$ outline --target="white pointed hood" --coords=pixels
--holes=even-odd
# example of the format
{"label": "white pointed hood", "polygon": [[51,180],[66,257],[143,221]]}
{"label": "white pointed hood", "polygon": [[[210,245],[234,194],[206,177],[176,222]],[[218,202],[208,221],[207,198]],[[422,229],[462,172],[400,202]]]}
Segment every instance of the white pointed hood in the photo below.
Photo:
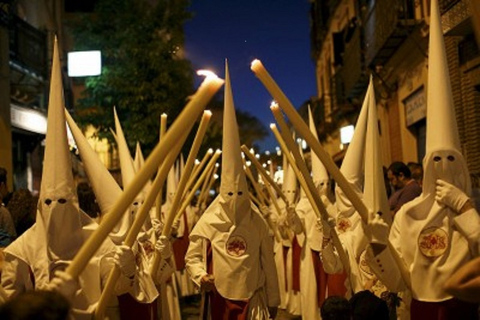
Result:
{"label": "white pointed hood", "polygon": [[[328,191],[329,185],[329,178],[328,173],[326,169],[321,161],[315,153],[316,152],[310,151],[312,167],[312,175],[313,181],[317,189],[321,195],[326,195]],[[314,123],[313,116],[309,105],[308,109],[309,119],[309,124],[310,130],[316,139],[318,140],[318,136],[316,128]]]}
{"label": "white pointed hood", "polygon": [[144,162],[144,159],[143,154],[141,150],[140,144],[137,140],[136,147],[134,161],[133,160],[134,168],[135,172],[138,172],[142,166]]}
{"label": "white pointed hood", "polygon": [[[102,216],[107,214],[122,194],[122,190],[113,177],[101,161],[97,154],[92,148],[89,143],[68,112],[65,110],[66,119],[76,143],[88,178],[94,192],[102,214]],[[129,228],[132,222],[132,218],[130,214],[126,213],[112,231],[109,236],[115,244],[120,244],[124,241]]]}
{"label": "white pointed hood", "polygon": [[45,231],[48,258],[52,261],[63,260],[71,260],[83,243],[82,225],[75,185],[73,178],[71,158],[67,138],[67,133],[65,120],[62,78],[57,40],[55,37],[49,99],[46,141],[40,194],[38,206],[37,225]]}
{"label": "white pointed hood", "polygon": [[379,135],[377,109],[374,90],[373,81],[371,76],[366,99],[369,99],[368,120],[366,139],[365,164],[364,200],[365,204],[371,213],[374,215],[381,211],[380,215],[387,223],[391,224],[391,218],[387,196],[383,171],[383,164],[381,154],[380,137]]}
{"label": "white pointed hood", "polygon": [[[340,170],[356,193],[357,193],[361,199],[363,196],[364,162],[365,152],[365,145],[367,122],[369,98],[369,94],[367,92],[358,118],[356,124],[354,134],[346,152]],[[356,210],[338,185],[335,187],[336,202],[339,218],[343,217],[347,218],[352,217]]]}
{"label": "white pointed hood", "polygon": [[284,193],[289,203],[293,205],[295,204],[297,197],[297,179],[294,171],[292,167],[288,164],[286,168],[284,170],[284,180],[283,187]]}
{"label": "white pointed hood", "polygon": [[222,166],[219,201],[230,221],[236,225],[245,217],[250,215],[251,211],[246,177],[243,168],[243,163],[241,155],[239,132],[236,118],[227,60],[225,66],[224,108],[223,129],[222,154]]}
{"label": "white pointed hood", "polygon": [[125,189],[128,185],[134,178],[135,174],[135,170],[134,165],[128,146],[127,142],[125,137],[115,108],[114,107],[115,130],[115,138],[117,143],[119,155],[121,171],[123,187]]}
{"label": "white pointed hood", "polygon": [[[429,50],[428,75],[427,110],[427,127],[426,154],[424,160],[424,169],[423,194],[427,195],[435,193],[435,181],[440,178],[455,185],[470,195],[470,178],[466,163],[462,154],[456,119],[446,55],[439,10],[437,1],[432,0],[431,5]],[[440,160],[434,162],[434,158]]]}
{"label": "white pointed hood", "polygon": [[167,178],[166,196],[166,200],[165,203],[169,206],[171,205],[177,189],[178,181],[176,173],[175,166],[172,166],[169,171]]}
{"label": "white pointed hood", "polygon": [[[138,172],[143,166],[145,162],[140,142],[137,141],[136,148],[135,157],[133,161],[135,173],[139,173]],[[141,193],[143,200],[147,195],[148,193],[151,189],[152,183],[149,179]]]}
{"label": "white pointed hood", "polygon": [[[115,108],[114,107],[115,131],[114,136],[117,143],[120,163],[122,180],[123,187],[124,191],[133,180],[136,174],[133,160],[122,128]],[[133,223],[134,217],[140,206],[143,202],[145,197],[145,193],[149,187],[148,182],[146,185],[138,195],[131,205],[129,209],[129,220]]]}

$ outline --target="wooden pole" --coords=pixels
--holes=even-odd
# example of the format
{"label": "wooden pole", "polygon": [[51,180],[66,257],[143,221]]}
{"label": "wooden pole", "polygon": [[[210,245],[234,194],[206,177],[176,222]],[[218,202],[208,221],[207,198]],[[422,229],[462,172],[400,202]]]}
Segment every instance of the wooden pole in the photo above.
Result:
{"label": "wooden pole", "polygon": [[245,145],[242,145],[241,148],[244,153],[250,160],[255,166],[264,179],[265,180],[270,183],[270,184],[287,205],[289,202],[288,200],[282,191],[258,161],[255,157]]}
{"label": "wooden pole", "polygon": [[[278,113],[275,117],[282,129],[282,133],[279,132],[275,125],[271,125],[271,128],[275,135],[280,146],[299,181],[308,198],[311,205],[318,218],[328,221],[328,214],[309,174],[306,166],[298,151],[297,147],[290,134],[290,132],[283,119],[277,119]],[[331,228],[330,236],[346,272],[349,273],[350,269],[349,260],[334,228]]]}
{"label": "wooden pole", "polygon": [[139,172],[135,176],[131,184],[128,185],[122,195],[116,202],[110,212],[106,214],[102,222],[95,231],[86,241],[80,249],[66,270],[73,278],[77,278],[106,238],[116,225],[124,213],[131,204],[158,167],[160,163],[173,148],[178,141],[178,137],[182,137],[182,132],[190,131],[194,123],[207,104],[223,84],[223,80],[209,75],[204,81],[200,87],[187,104],[184,109],[160,143],[154,149]]}
{"label": "wooden pole", "polygon": [[310,147],[320,159],[329,173],[343,191],[361,217],[363,222],[367,225],[368,219],[368,209],[350,185],[331,158],[311,132],[308,126],[297,112],[290,101],[276,83],[259,60],[254,60],[252,63],[251,69],[263,84],[285,113],[295,129],[306,141]]}
{"label": "wooden pole", "polygon": [[[162,186],[159,191],[157,196],[156,203],[156,218],[161,221],[161,209],[163,201],[163,186]],[[160,133],[159,140],[160,142],[162,138],[165,134],[167,126],[167,116],[165,113],[161,115],[160,124]]]}

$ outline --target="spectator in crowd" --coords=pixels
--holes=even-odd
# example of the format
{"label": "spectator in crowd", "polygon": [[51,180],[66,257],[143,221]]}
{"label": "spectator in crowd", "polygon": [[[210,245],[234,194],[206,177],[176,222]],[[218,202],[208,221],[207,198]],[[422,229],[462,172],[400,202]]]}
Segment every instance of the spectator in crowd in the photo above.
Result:
{"label": "spectator in crowd", "polygon": [[3,203],[6,207],[12,195],[12,193],[8,191],[7,180],[7,171],[4,167],[0,167],[0,204]]}
{"label": "spectator in crowd", "polygon": [[92,188],[88,182],[80,182],[77,186],[77,190],[79,205],[80,209],[84,211],[87,215],[94,219],[98,218],[100,210],[94,192]]}
{"label": "spectator in crowd", "polygon": [[409,162],[407,165],[409,168],[411,172],[412,177],[422,188],[423,182],[423,168],[422,164],[414,162]]}
{"label": "spectator in crowd", "polygon": [[17,235],[19,236],[32,226],[35,222],[37,201],[28,189],[19,189],[14,192],[10,201],[7,207],[11,214]]}
{"label": "spectator in crowd", "polygon": [[11,215],[9,211],[6,207],[6,202],[10,195],[8,191],[7,184],[7,171],[3,168],[0,167],[0,229],[8,234],[7,239],[2,239],[6,241],[7,245],[15,239],[17,234],[16,233],[14,223]]}
{"label": "spectator in crowd", "polygon": [[57,292],[53,291],[44,291],[40,290],[36,291],[31,290],[23,293],[11,299],[0,307],[0,319],[19,320],[28,320],[32,319],[39,320],[66,320],[69,318],[70,310],[70,306],[68,301],[64,296]]}
{"label": "spectator in crowd", "polygon": [[389,320],[389,310],[386,302],[368,290],[366,290],[355,293],[349,301],[352,309],[353,320]]}
{"label": "spectator in crowd", "polygon": [[412,179],[410,170],[407,165],[402,162],[397,161],[392,163],[388,169],[387,175],[390,182],[395,191],[389,199],[389,204],[392,215],[395,215],[398,210],[406,203],[421,195],[422,189],[414,179]]}
{"label": "spectator in crowd", "polygon": [[346,298],[339,296],[330,296],[325,300],[320,309],[321,313],[322,320],[352,320],[352,310],[348,300]]}

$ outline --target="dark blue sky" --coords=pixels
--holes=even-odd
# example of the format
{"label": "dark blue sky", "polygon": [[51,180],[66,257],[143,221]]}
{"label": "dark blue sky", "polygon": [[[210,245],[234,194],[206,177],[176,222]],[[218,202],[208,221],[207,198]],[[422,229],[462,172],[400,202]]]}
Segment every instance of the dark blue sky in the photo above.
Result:
{"label": "dark blue sky", "polygon": [[[195,69],[209,69],[224,78],[224,61],[228,58],[235,108],[247,111],[261,120],[270,132],[269,126],[274,120],[269,108],[272,98],[250,69],[250,64],[253,59],[258,58],[297,108],[316,93],[315,67],[310,55],[309,16],[309,0],[192,0],[191,10],[195,16],[185,24],[186,40],[186,56],[192,62]],[[273,151],[277,143],[271,133],[270,137],[259,143],[263,151],[268,150]]]}

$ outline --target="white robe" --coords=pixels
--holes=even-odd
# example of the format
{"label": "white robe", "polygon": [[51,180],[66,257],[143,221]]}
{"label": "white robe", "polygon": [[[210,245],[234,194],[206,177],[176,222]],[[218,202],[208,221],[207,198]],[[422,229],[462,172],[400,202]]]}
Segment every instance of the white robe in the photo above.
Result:
{"label": "white robe", "polygon": [[[433,193],[430,198],[422,196],[404,205],[396,214],[390,233],[389,239],[393,247],[404,263],[410,275],[411,281],[412,296],[415,300],[430,302],[439,302],[453,298],[443,290],[443,285],[458,268],[479,254],[478,249],[478,240],[480,233],[480,218],[476,210],[472,209],[460,215],[455,213],[447,207],[440,207],[433,199]],[[377,256],[371,257],[374,269],[379,277],[394,291],[403,291],[406,287],[398,268],[388,247]]]}
{"label": "white robe", "polygon": [[316,222],[317,218],[312,208],[310,203],[306,197],[302,197],[296,207],[296,211],[302,222],[305,233],[304,241],[300,244],[302,248],[300,277],[301,299],[302,310],[301,311],[303,319],[320,320],[320,307],[318,304],[318,297],[316,277],[312,257],[312,250],[320,253],[323,239],[323,233],[316,228]]}
{"label": "white robe", "polygon": [[[54,263],[47,258],[47,251],[44,239],[44,235],[39,233],[36,224],[29,229],[5,250],[5,261],[2,272],[1,283],[10,298],[29,290],[37,290],[46,289],[52,277],[50,270]],[[102,287],[113,265],[113,256],[115,247],[111,241],[106,239],[79,277],[80,289],[74,298],[72,308],[74,319],[90,319],[95,309],[101,293]],[[118,295],[128,292],[131,288],[131,280],[121,276],[114,291]],[[117,297],[112,297],[105,314],[111,319],[119,319]],[[84,230],[85,239],[90,235],[90,231]]]}
{"label": "white robe", "polygon": [[273,245],[266,223],[260,215],[253,207],[241,221],[238,225],[232,224],[223,210],[217,198],[204,213],[190,235],[190,245],[186,257],[187,269],[195,283],[199,286],[201,278],[207,274],[205,256],[205,243],[209,242],[211,246],[213,255],[213,271],[215,278],[215,285],[219,294],[226,299],[237,300],[249,299],[249,319],[267,319],[267,306],[277,306],[280,302],[278,290],[278,283],[273,254]]}
{"label": "white robe", "polygon": [[[178,288],[180,296],[183,297],[198,294],[198,290],[193,282],[190,278],[185,268],[181,270],[175,270],[175,277],[178,284]],[[183,214],[178,221],[180,221],[176,236],[178,238],[185,236],[189,237],[188,236],[191,231],[198,220],[197,212],[192,206],[187,206],[185,211],[187,223],[185,225]]]}

